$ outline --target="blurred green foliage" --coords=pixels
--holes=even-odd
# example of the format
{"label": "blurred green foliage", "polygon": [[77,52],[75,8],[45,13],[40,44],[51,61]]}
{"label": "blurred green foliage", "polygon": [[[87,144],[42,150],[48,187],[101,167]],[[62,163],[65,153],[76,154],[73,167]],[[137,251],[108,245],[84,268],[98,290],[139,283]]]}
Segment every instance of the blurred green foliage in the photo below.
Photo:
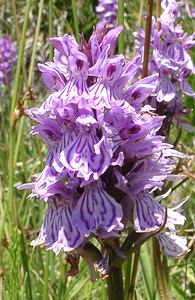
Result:
{"label": "blurred green foliage", "polygon": [[[0,230],[2,240],[0,244],[0,298],[7,300],[24,299],[61,299],[65,300],[80,299],[98,299],[107,300],[106,281],[100,280],[92,284],[89,280],[89,274],[86,264],[81,260],[79,276],[71,278],[66,276],[68,269],[63,253],[58,256],[39,248],[34,250],[29,246],[30,242],[36,235],[41,225],[46,208],[40,200],[27,198],[28,192],[15,190],[17,228],[13,228],[13,220],[10,220],[9,210],[6,202],[8,175],[8,167],[7,163],[9,154],[8,138],[9,130],[9,117],[12,88],[12,83],[6,90],[4,95],[0,102],[0,141],[1,145],[0,166]],[[45,145],[35,136],[30,136],[31,121],[25,117],[20,117],[16,124],[16,144],[19,136],[20,125],[23,119],[22,137],[19,141],[19,150],[15,170],[15,186],[20,183],[29,182],[33,174],[40,172],[43,167],[46,154]],[[23,65],[23,74],[21,78],[18,101],[22,101],[25,95],[29,100],[24,102],[25,107],[39,105],[48,93],[44,87],[36,67],[34,71],[34,78],[31,86],[34,97],[29,97],[27,83],[28,74],[35,31],[37,24],[37,18],[39,7],[39,1],[32,0],[30,17],[25,46]],[[169,284],[173,294],[173,299],[195,299],[195,265],[194,250],[183,259],[178,261],[168,261],[167,267],[171,280]],[[0,0],[0,35],[7,34],[11,35],[13,40],[17,40],[16,36],[17,28],[19,29],[19,35],[18,44],[20,40],[20,34],[24,16],[25,0],[10,1]],[[154,278],[149,276],[152,272],[152,253],[150,243],[143,247],[138,274],[136,291],[137,299],[159,299]],[[67,32],[73,34],[74,30],[71,1],[67,0],[52,0],[53,35],[61,35]],[[195,218],[194,214],[195,208],[195,189],[191,178],[175,191],[173,195],[174,199],[178,200],[185,196],[190,195],[191,199],[185,208],[186,222],[185,227],[181,229],[184,235],[188,237],[193,249],[193,240],[195,236]],[[131,57],[134,52],[134,40],[132,33],[138,24],[140,16],[140,1],[126,1],[125,34],[126,54]],[[96,0],[79,0],[76,5],[80,31],[88,38],[97,20],[95,12]],[[49,38],[48,31],[49,25],[48,10],[49,0],[46,0],[44,5],[39,36],[37,43],[35,64],[40,61],[47,61],[49,54]],[[195,174],[194,135],[183,130],[179,146],[190,156],[187,163],[189,170]],[[188,121],[195,126],[195,100],[186,96],[185,101],[187,107],[191,109],[191,114],[187,116]],[[194,20],[187,18],[182,22],[188,32],[192,32],[195,28]],[[195,87],[195,77],[190,79],[191,86]],[[192,54],[195,60],[195,50]],[[126,263],[123,270],[125,275]],[[14,17],[14,3],[16,8]],[[146,0],[143,7],[145,11]],[[144,25],[144,17],[141,24]],[[174,140],[174,128],[172,134]]]}

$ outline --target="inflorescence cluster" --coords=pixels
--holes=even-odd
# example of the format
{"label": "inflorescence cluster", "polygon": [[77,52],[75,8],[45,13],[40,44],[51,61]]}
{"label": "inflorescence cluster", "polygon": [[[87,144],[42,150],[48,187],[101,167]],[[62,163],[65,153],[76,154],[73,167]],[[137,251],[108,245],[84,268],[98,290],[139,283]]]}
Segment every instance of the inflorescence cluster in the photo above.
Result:
{"label": "inflorescence cluster", "polygon": [[[193,130],[190,125],[185,122],[185,114],[190,112],[184,107],[183,98],[183,94],[190,96],[195,97],[195,93],[192,89],[188,82],[188,79],[190,75],[195,73],[193,62],[189,52],[195,45],[195,32],[191,35],[186,34],[180,24],[175,24],[179,13],[179,6],[178,2],[174,0],[168,1],[162,1],[162,7],[164,11],[158,19],[153,18],[151,44],[152,53],[150,57],[149,68],[149,74],[158,73],[159,77],[157,89],[155,97],[151,97],[149,100],[150,105],[157,109],[157,114],[166,115],[166,123],[169,123],[173,120],[176,124],[189,130]],[[144,46],[145,32],[141,29],[140,29],[135,33],[136,41],[136,47],[137,53],[143,57],[144,51]],[[170,128],[166,124],[166,129]]]}
{"label": "inflorescence cluster", "polygon": [[[157,239],[164,254],[173,258],[179,257],[188,252],[187,241],[176,234],[176,225],[183,225],[186,219],[181,213],[182,206],[186,200],[166,209],[162,202],[166,194],[162,195],[165,181],[181,180],[182,176],[174,173],[177,160],[186,156],[174,149],[166,140],[160,131],[166,116],[157,114],[158,103],[165,103],[166,109],[170,110],[181,102],[181,93],[193,95],[186,78],[194,70],[188,51],[193,44],[192,37],[184,33],[180,25],[174,26],[178,6],[174,0],[168,5],[163,1],[164,11],[160,18],[161,29],[157,30],[153,19],[152,43],[153,54],[150,60],[148,77],[141,79],[144,33],[141,29],[136,35],[138,55],[128,62],[122,54],[113,54],[118,36],[122,29],[121,25],[106,32],[106,24],[101,22],[95,29],[88,42],[82,37],[79,45],[74,38],[67,34],[59,38],[51,38],[51,42],[55,49],[53,62],[38,65],[45,83],[51,93],[39,108],[32,108],[26,111],[30,118],[39,124],[32,127],[32,134],[38,134],[47,145],[48,153],[45,167],[41,173],[35,177],[32,183],[21,185],[21,189],[32,189],[32,195],[47,203],[48,209],[38,237],[31,243],[33,246],[42,245],[58,254],[61,250],[68,252],[84,247],[90,237],[95,237],[102,243],[109,238],[121,237],[122,232],[129,231],[153,235]],[[174,111],[174,118],[178,116]]]}
{"label": "inflorescence cluster", "polygon": [[118,0],[99,0],[98,4],[96,7],[96,12],[98,16],[100,22],[107,22],[108,25],[107,26],[111,27],[116,26],[117,22],[118,6]]}
{"label": "inflorescence cluster", "polygon": [[17,60],[17,56],[16,45],[7,37],[0,37],[0,85],[5,85],[9,84],[12,80],[12,70],[15,65]]}

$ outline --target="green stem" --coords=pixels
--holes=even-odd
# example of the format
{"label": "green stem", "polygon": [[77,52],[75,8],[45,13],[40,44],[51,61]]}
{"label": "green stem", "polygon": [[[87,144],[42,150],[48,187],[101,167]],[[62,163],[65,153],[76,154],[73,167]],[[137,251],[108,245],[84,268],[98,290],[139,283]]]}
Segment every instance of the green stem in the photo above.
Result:
{"label": "green stem", "polygon": [[44,287],[43,296],[43,300],[48,300],[49,298],[48,291],[48,287],[49,271],[50,257],[50,253],[48,250],[46,253],[45,267],[44,274]]}
{"label": "green stem", "polygon": [[150,45],[151,31],[152,23],[153,5],[153,0],[148,0],[147,12],[146,25],[145,34],[144,51],[144,58],[143,65],[142,78],[146,77],[148,74],[148,67],[149,59]]}
{"label": "green stem", "polygon": [[17,101],[19,85],[20,81],[21,70],[23,61],[24,48],[25,44],[25,38],[28,25],[29,14],[31,5],[31,0],[27,0],[26,3],[25,13],[23,26],[22,29],[21,40],[19,50],[19,54],[17,64],[16,73],[14,83],[13,91],[13,95],[11,103],[10,120],[9,146],[9,163],[8,178],[9,176],[8,185],[8,203],[12,220],[16,219],[15,220],[15,224],[16,222],[17,224],[15,211],[14,193],[14,158],[15,144],[14,140],[15,134],[15,109]]}
{"label": "green stem", "polygon": [[[137,238],[139,237],[140,233],[132,232],[130,232],[127,237],[123,243],[121,247],[121,250],[125,255],[127,258],[131,253],[132,255],[132,251],[133,245]],[[121,265],[125,262],[125,259],[119,256],[116,256],[114,259],[113,264],[114,266],[119,267]]]}
{"label": "green stem", "polygon": [[19,32],[18,20],[16,6],[16,0],[12,0],[12,11],[14,20],[15,28],[16,38],[18,46],[20,41],[20,39],[19,41],[20,37]]}
{"label": "green stem", "polygon": [[79,42],[79,31],[78,18],[77,13],[76,0],[71,0],[72,4],[72,8],[73,18],[74,26],[76,37],[77,42]]}
{"label": "green stem", "polygon": [[126,265],[125,280],[125,300],[128,300],[129,291],[130,287],[131,269],[132,263],[132,254],[130,254],[127,260]]}
{"label": "green stem", "polygon": [[4,191],[1,181],[0,179],[0,214],[1,218],[0,227],[0,243],[2,243],[2,238],[5,225],[7,206],[4,207],[3,205]]}
{"label": "green stem", "polygon": [[[53,12],[52,6],[53,6],[52,4],[53,0],[49,0],[49,37],[52,37],[53,35],[53,17],[52,10]],[[49,48],[49,60],[52,60],[53,58],[53,47],[50,43]]]}
{"label": "green stem", "polygon": [[[107,279],[108,297],[109,300],[124,300],[124,293],[123,282],[122,269],[121,265],[117,266],[113,265],[116,254],[116,252],[110,248],[109,251],[109,275]],[[119,239],[115,239],[116,246],[119,247]]]}
{"label": "green stem", "polygon": [[180,186],[184,184],[182,183],[184,183],[188,180],[190,179],[187,177],[185,178],[179,183],[175,186],[173,187],[171,193],[175,190]]}
{"label": "green stem", "polygon": [[21,231],[21,251],[22,251],[21,255],[23,264],[24,272],[26,273],[28,292],[28,299],[31,300],[33,299],[32,294],[31,280],[29,268],[28,259],[26,251],[26,248],[23,234]]}
{"label": "green stem", "polygon": [[161,257],[160,248],[157,240],[155,239],[157,238],[153,238],[153,250],[154,264],[154,268],[156,277],[157,285],[159,291],[160,297],[161,300],[168,300],[168,298],[165,284],[164,277],[164,273],[163,266],[161,261]]}
{"label": "green stem", "polygon": [[23,132],[23,128],[25,119],[23,115],[20,119],[19,126],[19,128],[17,132],[17,139],[15,148],[14,157],[14,166],[15,166],[18,159],[18,157],[20,149],[20,145],[22,137]]}
{"label": "green stem", "polygon": [[174,150],[176,148],[181,137],[182,131],[182,127],[180,127],[176,138],[174,142],[173,141]]}
{"label": "green stem", "polygon": [[136,278],[138,267],[139,260],[140,256],[140,249],[138,249],[138,250],[134,255],[134,259],[133,268],[132,272],[131,283],[129,291],[129,300],[133,300],[135,291]]}
{"label": "green stem", "polygon": [[[18,22],[18,18],[16,4],[16,0],[12,0],[12,10],[14,21],[16,36],[17,44],[19,48],[20,40],[20,32]],[[25,65],[23,63],[22,67],[23,71],[23,75],[26,86],[27,84],[27,78]]]}
{"label": "green stem", "polygon": [[141,0],[140,3],[140,7],[139,11],[138,22],[137,21],[138,25],[137,23],[138,27],[141,27],[143,10],[144,4],[144,0]]}
{"label": "green stem", "polygon": [[60,262],[60,282],[58,292],[58,300],[66,298],[65,297],[66,292],[67,278],[67,262],[65,265],[64,260],[64,259],[61,254],[59,258]]}
{"label": "green stem", "polygon": [[122,300],[124,299],[123,282],[122,275],[122,271],[121,267],[117,267],[111,266],[110,269],[109,276],[107,280],[108,292],[108,299],[111,300]]}
{"label": "green stem", "polygon": [[[41,21],[43,9],[43,6],[44,0],[41,0],[39,4],[39,9],[36,27],[35,31],[35,35],[33,45],[33,47],[31,59],[29,71],[28,81],[28,85],[30,88],[33,77],[34,68],[36,51],[37,47],[37,42],[40,30]],[[22,137],[23,130],[25,119],[23,116],[20,120],[19,129],[18,131],[16,144],[14,158],[14,167],[17,161],[20,148],[21,141]]]}
{"label": "green stem", "polygon": [[124,43],[124,0],[118,0],[118,25],[122,25],[123,27],[123,29],[119,36],[118,43],[118,45],[119,53],[123,53],[124,55],[124,48],[125,50]]}
{"label": "green stem", "polygon": [[164,276],[166,289],[168,298],[169,300],[171,293],[171,280],[169,271],[168,260],[166,256],[164,255],[163,254],[162,265],[163,263]]}
{"label": "green stem", "polygon": [[34,68],[35,58],[36,50],[37,46],[37,42],[39,34],[41,21],[44,0],[40,0],[39,4],[39,8],[37,22],[36,27],[34,40],[33,45],[31,60],[29,71],[28,82],[28,86],[30,86],[32,81]]}

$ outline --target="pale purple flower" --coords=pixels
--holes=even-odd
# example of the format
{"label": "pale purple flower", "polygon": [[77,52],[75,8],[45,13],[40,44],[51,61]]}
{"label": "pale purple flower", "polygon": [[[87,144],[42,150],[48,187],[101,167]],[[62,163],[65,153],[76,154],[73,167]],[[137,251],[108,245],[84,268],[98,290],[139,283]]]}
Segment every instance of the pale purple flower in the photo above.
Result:
{"label": "pale purple flower", "polygon": [[99,0],[98,3],[98,5],[96,7],[96,12],[100,21],[106,21],[107,23],[110,27],[115,26],[117,21],[118,5],[118,1],[116,0]]}
{"label": "pale purple flower", "polygon": [[9,37],[0,37],[0,84],[3,85],[9,84],[12,80],[12,71],[14,68],[16,64],[17,56],[16,44],[11,41]]}
{"label": "pale purple flower", "polygon": [[[123,201],[114,194],[113,190],[117,189],[129,203],[129,218],[131,209],[134,215],[133,221],[135,229],[139,232],[153,232],[161,227],[165,218],[165,208],[152,195],[153,191],[162,188],[165,180],[175,180],[181,177],[173,174],[176,158],[183,158],[182,154],[172,149],[172,145],[165,143],[164,138],[158,133],[163,123],[164,116],[159,116],[154,113],[154,107],[142,104],[150,95],[154,97],[158,84],[159,74],[154,74],[140,80],[141,68],[140,54],[127,63],[123,55],[116,55],[112,54],[122,27],[118,26],[107,33],[105,23],[100,23],[94,31],[88,42],[82,36],[80,46],[71,35],[66,34],[61,38],[52,38],[51,43],[55,46],[54,61],[39,65],[44,82],[51,92],[40,108],[32,108],[27,111],[28,116],[39,124],[32,127],[32,134],[38,134],[47,145],[48,151],[45,168],[35,179],[32,183],[21,185],[20,189],[31,189],[34,196],[48,203],[48,211],[38,237],[32,242],[33,246],[42,245],[58,254],[62,248],[66,252],[82,247],[92,235],[100,239],[119,236],[128,223]],[[166,227],[174,232],[175,228],[173,224],[181,224],[181,215],[170,211]]]}
{"label": "pale purple flower", "polygon": [[182,0],[180,5],[179,18],[180,16],[183,20],[187,16],[190,18],[194,19],[195,17],[195,7],[192,3],[191,1],[187,0]]}
{"label": "pale purple flower", "polygon": [[67,252],[72,250],[81,245],[84,240],[84,236],[80,232],[74,225],[72,221],[72,211],[71,207],[69,203],[70,199],[63,199],[65,198],[60,199],[59,196],[48,200],[48,211],[45,217],[45,219],[39,234],[37,238],[31,242],[32,247],[33,246],[41,245],[46,247],[46,249],[52,249],[58,255],[61,249]]}
{"label": "pale purple flower", "polygon": [[189,252],[189,248],[187,246],[187,240],[175,234],[169,233],[162,233],[157,235],[157,238],[159,242],[160,246],[161,249],[164,254],[165,255],[171,258],[180,258]]}
{"label": "pale purple flower", "polygon": [[[156,90],[156,94],[148,100],[148,103],[157,108],[157,112],[161,114],[165,114],[167,117],[165,121],[172,118],[176,123],[185,128],[188,127],[183,118],[185,115],[185,108],[180,95],[184,94],[195,98],[195,93],[188,82],[188,78],[190,74],[194,74],[194,67],[192,59],[189,52],[195,45],[195,34],[188,35],[184,31],[181,25],[176,23],[178,17],[179,7],[179,2],[174,0],[168,1],[164,0],[161,4],[163,9],[164,9],[159,19],[160,25],[161,25],[160,30],[157,29],[155,17],[154,19],[153,17],[151,42],[152,54],[150,55],[149,70],[149,74],[159,74],[159,79]],[[145,32],[139,28],[135,34],[136,40],[136,47],[138,54],[143,58]]]}
{"label": "pale purple flower", "polygon": [[96,232],[97,229],[103,229],[109,232],[116,230],[120,230],[124,228],[121,222],[122,216],[122,210],[121,205],[116,202],[114,198],[113,198],[107,193],[106,193],[102,187],[102,183],[100,182],[94,183],[86,187],[82,196],[78,201],[74,210],[74,224],[78,227],[80,232],[84,234],[89,234],[92,232]]}

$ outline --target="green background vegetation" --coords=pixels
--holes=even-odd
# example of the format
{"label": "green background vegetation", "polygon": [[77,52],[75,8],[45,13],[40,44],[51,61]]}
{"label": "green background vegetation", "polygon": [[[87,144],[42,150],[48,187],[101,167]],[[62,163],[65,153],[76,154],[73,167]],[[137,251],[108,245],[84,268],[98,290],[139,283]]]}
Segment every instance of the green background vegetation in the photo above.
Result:
{"label": "green background vegetation", "polygon": [[[78,299],[107,299],[106,281],[100,279],[94,283],[90,283],[88,270],[84,261],[80,261],[80,271],[78,276],[72,278],[66,276],[69,267],[66,263],[63,252],[57,257],[52,253],[40,248],[34,249],[29,245],[31,240],[36,236],[42,223],[47,206],[37,199],[28,199],[29,191],[19,191],[15,189],[18,184],[30,182],[32,175],[41,171],[44,166],[46,154],[46,147],[36,135],[32,137],[30,133],[32,122],[26,116],[19,116],[17,122],[14,121],[14,101],[16,105],[15,114],[20,111],[22,106],[27,107],[39,106],[49,93],[45,88],[36,66],[38,62],[44,62],[52,56],[52,49],[48,44],[49,36],[60,36],[67,32],[72,34],[76,32],[71,1],[65,0],[34,0],[30,1],[20,0],[0,0],[0,36],[7,34],[17,41],[18,49],[24,43],[24,49],[20,54],[21,66],[21,72],[16,73],[15,81],[7,87],[4,95],[0,102],[0,240],[0,298],[7,300],[22,299],[26,300],[49,299],[69,300]],[[195,236],[195,188],[193,184],[193,179],[189,179],[172,194],[169,201],[177,201],[190,194],[190,200],[185,207],[185,213],[187,220],[185,226],[180,230],[183,235],[188,238],[192,250],[184,259],[177,261],[164,259],[164,266],[166,270],[168,287],[172,294],[172,299],[195,299],[195,260],[193,248],[193,240]],[[137,278],[136,295],[137,299],[159,299],[152,265],[153,257],[151,245],[149,241],[142,249]],[[144,18],[140,19],[140,3],[143,1],[133,0],[126,2],[125,15],[125,46],[127,58],[132,57],[134,53],[134,40],[132,33],[140,22],[144,27]],[[95,7],[98,1],[88,0],[77,0],[77,11],[79,31],[84,33],[86,37],[90,35],[96,22]],[[193,134],[183,130],[178,148],[190,155],[185,162],[186,168],[195,175],[195,159]],[[195,101],[189,97],[185,99],[187,105],[193,112],[186,118],[195,125]],[[186,30],[191,33],[195,30],[195,21],[187,17],[182,22]],[[125,263],[123,270],[126,280],[126,296],[131,265],[131,259]],[[14,164],[8,166],[8,158],[11,150],[14,157]],[[172,140],[175,140],[176,129],[172,129]],[[191,77],[191,84],[195,90],[195,79]],[[8,192],[8,186],[14,184],[14,190]],[[8,177],[14,172],[14,177],[10,183]],[[14,136],[10,138],[10,131],[10,127]],[[30,9],[29,16],[27,10],[28,3]],[[10,120],[10,111],[12,111],[11,124]],[[192,54],[195,59],[195,50]],[[32,91],[29,95],[29,87]],[[143,11],[147,10],[144,5]]]}

